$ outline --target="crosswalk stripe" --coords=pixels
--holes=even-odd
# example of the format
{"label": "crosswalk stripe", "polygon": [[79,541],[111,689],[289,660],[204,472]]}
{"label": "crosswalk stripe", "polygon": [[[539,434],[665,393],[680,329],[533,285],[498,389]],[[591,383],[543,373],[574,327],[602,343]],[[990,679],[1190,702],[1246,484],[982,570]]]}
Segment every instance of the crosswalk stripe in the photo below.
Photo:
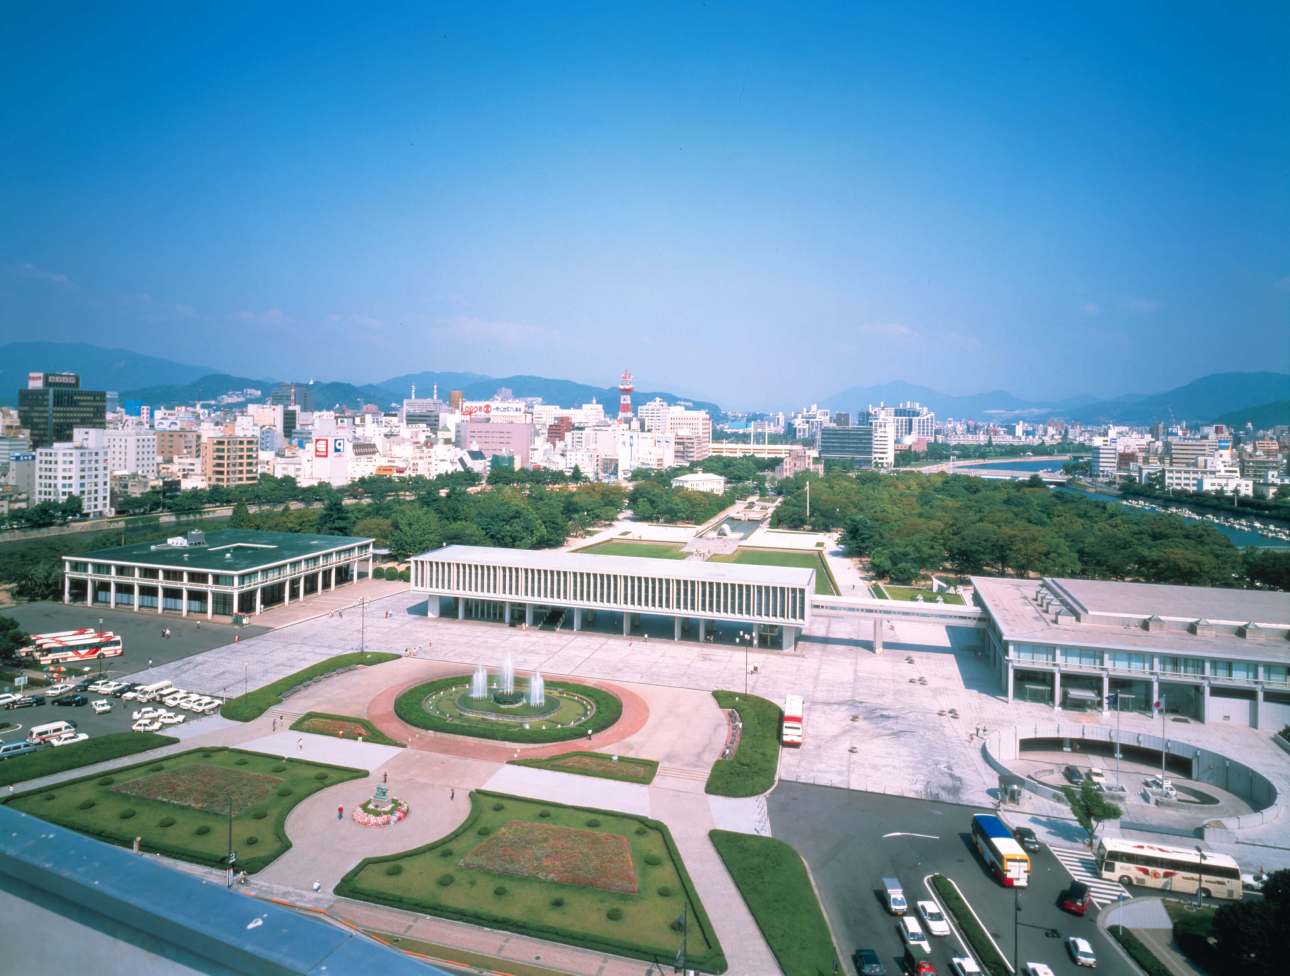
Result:
{"label": "crosswalk stripe", "polygon": [[1105,880],[1098,873],[1096,860],[1089,851],[1051,847],[1049,849],[1072,878],[1088,885],[1093,895],[1093,901],[1101,907],[1123,898],[1129,898],[1133,895],[1117,882]]}

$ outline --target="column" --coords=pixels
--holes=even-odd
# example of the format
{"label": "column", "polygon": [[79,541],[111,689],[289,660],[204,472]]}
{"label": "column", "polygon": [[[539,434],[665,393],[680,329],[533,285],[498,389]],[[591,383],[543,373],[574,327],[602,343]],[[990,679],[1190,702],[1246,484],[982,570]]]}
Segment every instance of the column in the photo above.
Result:
{"label": "column", "polygon": [[96,583],[93,576],[87,577],[87,590],[86,605],[91,606],[93,605]]}
{"label": "column", "polygon": [[1148,711],[1154,709],[1155,703],[1160,701],[1160,696],[1159,679],[1157,675],[1152,675],[1151,680],[1151,689],[1152,699]]}
{"label": "column", "polygon": [[1007,662],[1006,685],[1006,694],[1008,703],[1014,701],[1014,663],[1010,658]]}
{"label": "column", "polygon": [[330,589],[334,591],[336,584],[336,577],[337,567],[333,565],[330,570]]}
{"label": "column", "polygon": [[465,598],[459,596],[457,599],[457,620],[465,620]]}
{"label": "column", "polygon": [[1200,720],[1203,724],[1208,721],[1208,714],[1210,702],[1210,683],[1206,680],[1202,685],[1200,703]]}
{"label": "column", "polygon": [[110,581],[110,596],[109,605],[111,609],[116,609],[116,581],[114,579]]}
{"label": "column", "polygon": [[1108,710],[1107,700],[1109,696],[1109,674],[1103,670],[1101,677],[1102,697],[1101,708],[1103,715],[1107,714]]}
{"label": "column", "polygon": [[795,649],[799,632],[799,628],[790,626],[785,626],[782,632],[783,636],[782,641],[784,651],[791,651]]}
{"label": "column", "polygon": [[879,615],[874,618],[873,631],[873,650],[876,656],[883,654],[883,643],[885,624],[885,616]]}
{"label": "column", "polygon": [[698,622],[699,640],[702,644],[706,639],[706,629],[707,621],[701,617]]}
{"label": "column", "polygon": [[1255,687],[1256,694],[1252,726],[1256,730],[1261,728],[1261,714],[1264,701],[1264,687],[1260,684]]}
{"label": "column", "polygon": [[258,615],[262,612],[262,596],[264,587],[261,585],[256,587],[255,594],[255,614]]}
{"label": "column", "polygon": [[368,578],[371,578],[372,571],[374,563],[374,558],[372,554],[369,554],[367,564]]}
{"label": "column", "polygon": [[320,594],[324,591],[324,571],[320,569],[317,574],[316,592]]}
{"label": "column", "polygon": [[64,572],[64,595],[63,602],[66,604],[70,603],[70,577]]}
{"label": "column", "polygon": [[511,605],[510,601],[503,601],[503,622],[509,626],[511,618]]}
{"label": "column", "polygon": [[530,603],[525,603],[525,616],[524,623],[526,627],[532,627],[534,620],[534,606]]}
{"label": "column", "polygon": [[623,636],[629,636],[631,627],[631,614],[624,611],[623,618],[623,628],[622,632]]}
{"label": "column", "polygon": [[164,587],[163,580],[159,579],[157,585],[157,606],[156,611],[159,616],[163,612],[164,600]]}
{"label": "column", "polygon": [[133,611],[137,612],[140,607],[140,594],[141,588],[139,582],[134,582],[134,596]]}
{"label": "column", "polygon": [[284,593],[284,598],[283,605],[289,605],[291,596],[291,582],[290,577],[283,581]]}
{"label": "column", "polygon": [[185,617],[188,615],[189,603],[189,590],[185,587],[181,589],[181,616]]}
{"label": "column", "polygon": [[582,607],[575,607],[573,611],[573,629],[576,633],[581,630],[582,622]]}
{"label": "column", "polygon": [[682,639],[682,620],[679,616],[674,618],[674,640],[679,641]]}
{"label": "column", "polygon": [[1053,706],[1055,710],[1059,710],[1061,706],[1061,673],[1059,668],[1053,672],[1053,693],[1054,697]]}

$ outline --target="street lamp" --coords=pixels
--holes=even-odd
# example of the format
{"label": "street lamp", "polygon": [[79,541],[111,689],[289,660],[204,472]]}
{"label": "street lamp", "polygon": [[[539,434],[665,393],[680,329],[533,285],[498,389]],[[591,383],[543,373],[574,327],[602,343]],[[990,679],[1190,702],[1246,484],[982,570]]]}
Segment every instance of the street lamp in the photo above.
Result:
{"label": "street lamp", "polygon": [[1200,860],[1198,872],[1198,885],[1196,895],[1196,901],[1198,905],[1202,902],[1203,882],[1203,871],[1206,854],[1202,847],[1196,844],[1195,849],[1199,856]]}
{"label": "street lamp", "polygon": [[1019,889],[1014,878],[1013,888],[1014,894],[1014,935],[1013,958],[1013,970],[1014,976],[1019,973],[1018,962],[1019,964],[1019,917],[1020,913],[1019,894]]}

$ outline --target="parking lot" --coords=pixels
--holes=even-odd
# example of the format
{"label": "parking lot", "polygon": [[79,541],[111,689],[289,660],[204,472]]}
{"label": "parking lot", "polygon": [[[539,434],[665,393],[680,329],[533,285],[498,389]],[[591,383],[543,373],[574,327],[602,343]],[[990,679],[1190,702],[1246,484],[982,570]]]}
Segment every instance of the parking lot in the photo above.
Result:
{"label": "parking lot", "polygon": [[[170,663],[228,644],[239,633],[244,640],[268,631],[265,627],[235,627],[192,618],[158,617],[147,613],[63,605],[58,603],[37,603],[4,610],[28,633],[42,633],[91,627],[113,631],[122,636],[124,654],[85,666],[79,675],[68,669],[68,680],[101,673],[117,680],[130,680],[129,676],[155,666]],[[15,725],[0,733],[0,739],[7,741],[22,738],[32,726],[66,719],[91,736],[130,730],[132,712],[143,706],[107,696],[113,710],[98,716],[90,706],[74,707],[57,706],[50,702],[34,707],[0,711],[0,727],[11,722]],[[12,682],[0,682],[0,692],[15,692]],[[33,686],[22,690],[37,695],[44,693],[41,687]],[[187,725],[199,717],[185,712]],[[92,700],[105,696],[86,692],[86,697]],[[171,637],[163,637],[163,629],[169,628]]]}
{"label": "parking lot", "polygon": [[[773,835],[793,845],[809,864],[842,952],[848,960],[859,947],[876,949],[890,976],[903,970],[904,949],[896,918],[886,911],[879,880],[886,875],[900,879],[912,914],[916,901],[930,898],[927,877],[938,872],[953,878],[1009,961],[1013,953],[1013,898],[1019,906],[1019,962],[1048,963],[1056,976],[1077,976],[1082,970],[1067,957],[1064,938],[1082,936],[1094,946],[1100,971],[1133,976],[1132,967],[1097,929],[1094,912],[1083,919],[1061,911],[1058,900],[1072,878],[1047,848],[1032,854],[1031,883],[1017,894],[997,884],[981,865],[968,838],[971,815],[989,810],[781,781],[769,798],[768,805]],[[955,937],[932,938],[931,961],[939,974],[948,974],[951,956],[962,954]]]}

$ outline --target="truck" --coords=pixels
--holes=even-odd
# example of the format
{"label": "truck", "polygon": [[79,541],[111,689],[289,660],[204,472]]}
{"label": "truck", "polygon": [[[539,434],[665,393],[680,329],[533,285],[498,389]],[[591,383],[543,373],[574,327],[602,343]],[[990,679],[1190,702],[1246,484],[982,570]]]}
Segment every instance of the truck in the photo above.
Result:
{"label": "truck", "polygon": [[890,913],[897,916],[903,916],[907,910],[907,903],[902,886],[898,879],[893,877],[882,877],[881,883],[887,908]]}
{"label": "truck", "polygon": [[801,695],[788,695],[785,700],[781,741],[783,746],[801,747],[803,741],[804,731],[804,703]]}

